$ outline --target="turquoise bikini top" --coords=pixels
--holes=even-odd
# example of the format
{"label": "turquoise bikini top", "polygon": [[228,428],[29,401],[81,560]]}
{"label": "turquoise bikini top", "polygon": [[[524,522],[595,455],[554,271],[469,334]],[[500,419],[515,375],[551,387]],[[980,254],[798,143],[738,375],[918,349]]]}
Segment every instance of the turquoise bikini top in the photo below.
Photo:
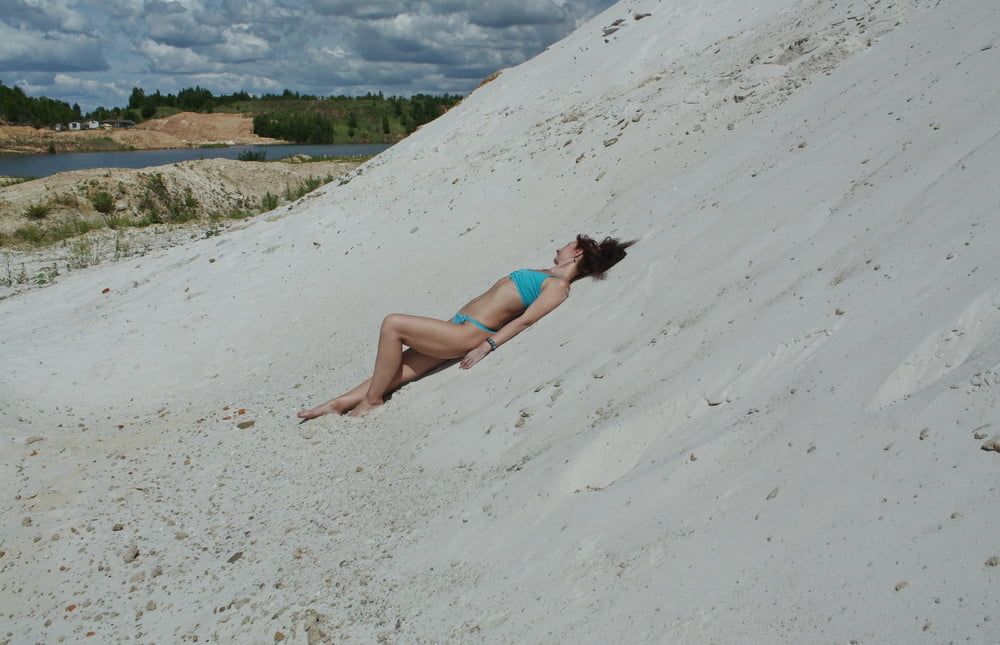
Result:
{"label": "turquoise bikini top", "polygon": [[525,308],[529,307],[537,298],[540,294],[541,290],[541,286],[545,279],[555,277],[544,272],[530,269],[519,269],[509,274],[517,289]]}

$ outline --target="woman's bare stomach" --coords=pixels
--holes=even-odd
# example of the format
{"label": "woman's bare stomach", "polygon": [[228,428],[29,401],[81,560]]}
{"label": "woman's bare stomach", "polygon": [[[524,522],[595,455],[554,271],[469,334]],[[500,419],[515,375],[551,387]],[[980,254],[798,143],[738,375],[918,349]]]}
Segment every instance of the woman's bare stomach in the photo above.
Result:
{"label": "woman's bare stomach", "polygon": [[497,282],[486,292],[470,301],[458,311],[458,312],[475,319],[484,325],[497,330],[524,311],[519,294],[509,277],[505,277]]}

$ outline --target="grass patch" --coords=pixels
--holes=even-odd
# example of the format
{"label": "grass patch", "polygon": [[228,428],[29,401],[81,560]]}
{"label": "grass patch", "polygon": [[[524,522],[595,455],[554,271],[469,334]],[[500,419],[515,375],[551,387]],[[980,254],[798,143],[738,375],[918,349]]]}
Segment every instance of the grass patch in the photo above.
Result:
{"label": "grass patch", "polygon": [[76,143],[78,152],[100,152],[113,151],[134,150],[133,146],[126,146],[118,143],[108,136],[99,136],[95,137],[80,138]]}
{"label": "grass patch", "polygon": [[376,154],[369,154],[367,155],[340,156],[334,155],[289,155],[277,160],[292,163],[341,162],[342,163],[346,162],[361,163],[365,162],[373,158]]}
{"label": "grass patch", "polygon": [[79,200],[76,195],[69,193],[62,193],[52,198],[52,203],[69,208],[79,208],[80,206]]}
{"label": "grass patch", "polygon": [[99,255],[94,246],[90,241],[83,239],[71,242],[69,248],[69,252],[66,259],[67,263],[67,269],[80,269],[97,264],[100,260]]}
{"label": "grass patch", "polygon": [[139,206],[151,223],[158,223],[164,220],[175,223],[190,221],[198,218],[199,201],[194,197],[190,187],[186,187],[180,192],[171,191],[160,173],[154,173],[144,177],[145,192],[140,201]]}
{"label": "grass patch", "polygon": [[33,180],[39,178],[32,176],[0,176],[0,187],[11,186]]}
{"label": "grass patch", "polygon": [[267,155],[266,151],[245,150],[239,153],[237,157],[238,161],[249,161],[262,162],[266,161]]}
{"label": "grass patch", "polygon": [[333,176],[328,174],[323,178],[319,178],[311,176],[303,180],[296,186],[287,185],[284,194],[285,201],[294,201],[311,192],[317,188],[334,180]]}
{"label": "grass patch", "polygon": [[114,208],[114,201],[111,195],[105,191],[99,191],[90,196],[91,205],[99,212],[105,214],[111,213]]}
{"label": "grass patch", "polygon": [[108,228],[116,231],[128,228],[142,228],[154,224],[161,223],[161,220],[148,217],[135,218],[124,215],[108,214],[103,219],[104,225]]}
{"label": "grass patch", "polygon": [[273,210],[278,207],[279,200],[278,196],[273,194],[268,191],[262,196],[261,201],[261,205],[264,212]]}
{"label": "grass patch", "polygon": [[37,220],[43,219],[47,217],[51,211],[51,205],[46,203],[31,204],[25,211],[25,215],[28,219]]}
{"label": "grass patch", "polygon": [[49,245],[63,240],[82,235],[88,232],[102,227],[102,223],[75,218],[46,227],[42,227],[34,224],[29,224],[18,228],[10,235],[5,237],[0,241],[5,245],[20,243],[37,247]]}

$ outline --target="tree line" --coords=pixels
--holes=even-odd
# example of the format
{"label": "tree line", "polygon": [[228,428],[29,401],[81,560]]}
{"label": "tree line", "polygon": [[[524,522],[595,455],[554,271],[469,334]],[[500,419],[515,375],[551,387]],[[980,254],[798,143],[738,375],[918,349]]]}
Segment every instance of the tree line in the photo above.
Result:
{"label": "tree line", "polygon": [[198,86],[180,89],[176,94],[157,91],[148,94],[140,87],[133,88],[126,106],[107,108],[100,105],[88,114],[82,113],[79,105],[43,97],[29,97],[17,86],[9,87],[0,82],[0,118],[11,123],[43,126],[86,119],[105,120],[119,118],[140,121],[180,111],[207,112],[221,111],[253,114],[253,129],[257,135],[303,143],[366,142],[398,140],[447,111],[464,98],[457,94],[397,96],[384,96],[382,92],[354,96],[336,95],[321,97],[289,90],[255,96],[243,91],[226,94],[214,94],[209,89]]}
{"label": "tree line", "polygon": [[416,94],[410,97],[385,97],[381,93],[354,97],[343,96],[288,102],[285,106],[280,102],[268,102],[263,96],[259,104],[260,111],[253,117],[254,134],[300,143],[323,144],[343,142],[374,141],[398,139],[413,132],[420,126],[435,119],[461,100],[461,95],[436,95]]}
{"label": "tree line", "polygon": [[61,122],[76,121],[83,118],[78,103],[71,106],[66,102],[44,97],[28,97],[21,88],[16,86],[10,87],[0,81],[0,119],[12,124],[40,126]]}

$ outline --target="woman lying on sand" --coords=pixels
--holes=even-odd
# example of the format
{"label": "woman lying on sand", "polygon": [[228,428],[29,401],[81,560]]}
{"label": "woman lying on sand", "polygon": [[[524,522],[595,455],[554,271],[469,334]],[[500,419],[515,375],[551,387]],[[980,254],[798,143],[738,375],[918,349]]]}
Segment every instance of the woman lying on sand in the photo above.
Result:
{"label": "woman lying on sand", "polygon": [[[452,359],[463,357],[459,368],[469,369],[484,357],[553,310],[569,296],[571,282],[586,276],[602,276],[606,270],[625,257],[625,250],[636,241],[623,242],[609,237],[599,243],[584,234],[557,251],[554,266],[546,270],[520,269],[499,280],[488,290],[468,303],[449,321],[402,314],[390,314],[382,322],[373,376],[349,391],[329,401],[298,413],[298,418],[309,419],[332,413],[362,416],[381,405],[385,394]],[[410,347],[403,352],[402,345]]]}

